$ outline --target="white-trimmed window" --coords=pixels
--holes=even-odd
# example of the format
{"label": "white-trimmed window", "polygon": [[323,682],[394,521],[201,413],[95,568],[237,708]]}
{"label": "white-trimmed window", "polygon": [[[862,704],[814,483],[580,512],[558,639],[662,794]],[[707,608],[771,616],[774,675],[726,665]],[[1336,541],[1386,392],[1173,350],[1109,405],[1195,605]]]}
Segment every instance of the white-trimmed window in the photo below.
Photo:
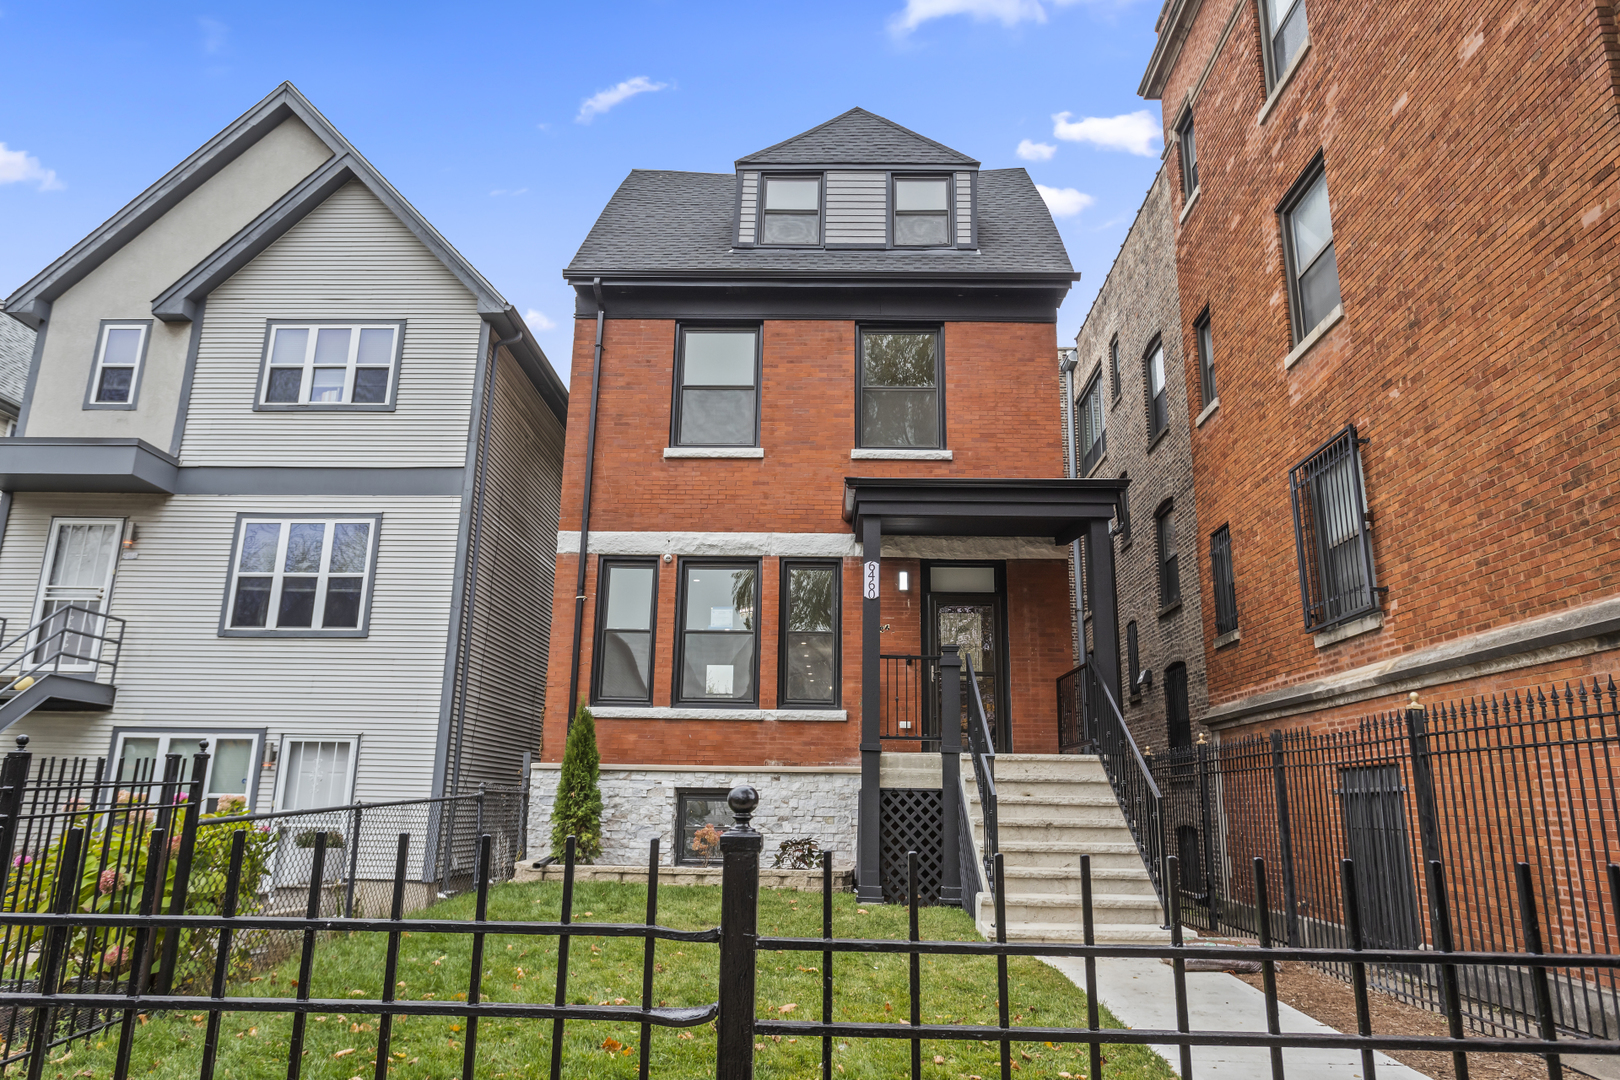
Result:
{"label": "white-trimmed window", "polygon": [[149,329],[149,322],[104,322],[101,327],[86,407],[132,408],[135,404],[140,371],[145,353]]}
{"label": "white-trimmed window", "polygon": [[151,801],[160,799],[166,756],[171,753],[182,755],[179,779],[187,783],[191,776],[192,759],[205,740],[210,758],[204,778],[204,812],[215,812],[223,798],[238,796],[242,797],[245,811],[252,792],[253,774],[260,760],[259,736],[257,732],[231,731],[174,733],[127,730],[118,733],[108,767],[109,778],[120,784],[151,781],[150,787],[141,789]]}
{"label": "white-trimmed window", "polygon": [[232,572],[222,632],[229,634],[327,634],[353,637],[365,633],[380,518],[374,516],[321,519],[244,516],[240,520],[232,561]]}
{"label": "white-trimmed window", "polygon": [[276,810],[281,811],[316,809],[344,805],[351,801],[357,753],[357,739],[353,737],[306,739],[287,737],[283,742],[277,774]]}
{"label": "white-trimmed window", "polygon": [[271,323],[258,404],[271,408],[324,407],[389,407],[393,404],[403,323]]}

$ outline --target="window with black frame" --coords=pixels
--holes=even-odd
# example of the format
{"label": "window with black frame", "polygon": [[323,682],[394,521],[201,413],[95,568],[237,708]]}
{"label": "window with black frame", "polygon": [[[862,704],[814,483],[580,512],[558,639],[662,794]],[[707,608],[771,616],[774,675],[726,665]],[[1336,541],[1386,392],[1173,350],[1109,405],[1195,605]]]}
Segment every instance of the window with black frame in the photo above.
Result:
{"label": "window with black frame", "polygon": [[1167,609],[1180,602],[1179,560],[1177,550],[1177,540],[1173,504],[1167,501],[1156,513],[1156,521],[1159,592],[1161,609]]}
{"label": "window with black frame", "polygon": [[758,442],[758,409],[759,329],[685,327],[681,328],[676,371],[677,393],[673,439],[675,446],[756,446]]}
{"label": "window with black frame", "polygon": [[1078,476],[1087,476],[1106,453],[1106,424],[1103,397],[1103,381],[1099,372],[1091,381],[1082,395],[1077,409],[1078,414],[1081,458]]}
{"label": "window with black frame", "polygon": [[1173,749],[1192,746],[1188,692],[1187,669],[1185,663],[1177,662],[1166,666],[1164,684],[1168,745]]}
{"label": "window with black frame", "polygon": [[1276,85],[1289,68],[1308,38],[1308,26],[1305,0],[1259,0],[1262,9],[1267,42],[1265,66],[1268,90]]}
{"label": "window with black frame", "polygon": [[1129,684],[1127,688],[1130,697],[1134,699],[1141,697],[1143,676],[1140,660],[1138,624],[1133,620],[1127,624],[1126,635],[1127,667]]}
{"label": "window with black frame", "polygon": [[683,704],[750,705],[757,703],[756,680],[758,644],[758,563],[683,561],[678,617],[680,626],[677,663],[677,698]]}
{"label": "window with black frame", "polygon": [[1380,590],[1375,579],[1363,475],[1359,452],[1361,441],[1353,424],[1348,426],[1291,470],[1290,481],[1305,628],[1322,629],[1377,610]]}
{"label": "window with black frame", "polygon": [[900,448],[939,449],[942,444],[942,407],[940,389],[940,333],[936,330],[893,330],[868,328],[859,334],[859,445],[864,448]]}
{"label": "window with black frame", "polygon": [[1202,407],[1207,409],[1218,400],[1218,396],[1215,378],[1210,312],[1206,309],[1195,323],[1195,335],[1199,361]]}
{"label": "window with black frame", "polygon": [[650,704],[658,564],[655,559],[602,559],[599,566],[597,621],[594,668],[595,674],[593,701],[626,704]]}
{"label": "window with black frame", "polygon": [[675,860],[678,865],[719,865],[718,837],[733,825],[733,817],[727,801],[729,793],[726,789],[677,789],[676,812],[677,847]]}
{"label": "window with black frame", "polygon": [[1238,616],[1235,592],[1235,581],[1230,530],[1228,525],[1223,525],[1211,535],[1210,544],[1211,571],[1216,611],[1216,635],[1220,636],[1232,633],[1238,629]]}
{"label": "window with black frame", "polygon": [[782,570],[781,663],[780,703],[784,706],[836,708],[839,698],[838,628],[840,567],[836,562],[812,562],[784,561]]}
{"label": "window with black frame", "polygon": [[1182,175],[1184,200],[1190,200],[1199,188],[1198,168],[1194,119],[1189,111],[1176,131]]}
{"label": "window with black frame", "polygon": [[897,246],[943,246],[949,244],[949,180],[945,177],[897,177],[894,182],[893,242]]}
{"label": "window with black frame", "polygon": [[772,246],[816,246],[820,244],[821,179],[817,176],[766,176],[765,182],[761,244]]}
{"label": "window with black frame", "polygon": [[1155,438],[1168,427],[1169,413],[1164,351],[1162,340],[1156,338],[1143,358],[1148,419],[1148,432],[1150,440]]}
{"label": "window with black frame", "polygon": [[1302,341],[1340,305],[1341,299],[1328,192],[1322,160],[1319,156],[1297,183],[1281,209],[1288,276],[1291,320],[1295,343]]}

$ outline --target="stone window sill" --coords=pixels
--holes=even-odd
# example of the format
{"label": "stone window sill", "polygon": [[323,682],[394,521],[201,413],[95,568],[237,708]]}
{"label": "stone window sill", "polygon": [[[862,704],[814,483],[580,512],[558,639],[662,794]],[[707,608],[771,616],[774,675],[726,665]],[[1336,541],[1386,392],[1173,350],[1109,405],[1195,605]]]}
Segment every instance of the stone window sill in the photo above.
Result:
{"label": "stone window sill", "polygon": [[1264,125],[1270,113],[1295,74],[1311,47],[1311,42],[1309,37],[1301,46],[1287,69],[1278,80],[1257,116],[1257,125]]}
{"label": "stone window sill", "polygon": [[948,449],[861,448],[851,449],[850,460],[908,460],[931,461],[953,461],[953,452]]}
{"label": "stone window sill", "polygon": [[1219,649],[1229,645],[1237,643],[1241,640],[1241,629],[1235,629],[1226,633],[1217,636],[1214,640],[1213,647]]}
{"label": "stone window sill", "polygon": [[1201,428],[1204,424],[1220,407],[1220,401],[1218,397],[1213,400],[1200,412],[1195,421],[1195,427]]}
{"label": "stone window sill", "polygon": [[765,456],[763,448],[755,447],[666,447],[663,451],[663,458],[668,459],[761,459]]}
{"label": "stone window sill", "polygon": [[1177,598],[1160,609],[1158,615],[1160,619],[1166,618],[1180,611],[1182,607],[1182,600]]}
{"label": "stone window sill", "polygon": [[1344,316],[1342,302],[1329,312],[1316,327],[1311,330],[1284,358],[1285,371],[1290,369],[1300,361]]}
{"label": "stone window sill", "polygon": [[849,720],[847,710],[833,709],[692,708],[688,707],[596,706],[591,708],[592,716],[599,719],[678,720],[802,721],[841,722]]}
{"label": "stone window sill", "polygon": [[1367,615],[1313,634],[1316,649],[1321,649],[1381,628],[1384,623],[1384,615],[1382,611],[1376,611]]}
{"label": "stone window sill", "polygon": [[1169,432],[1171,427],[1171,423],[1165,423],[1167,424],[1151,437],[1146,450],[1150,452],[1165,439]]}
{"label": "stone window sill", "polygon": [[1184,224],[1191,211],[1198,201],[1201,195],[1201,185],[1195,188],[1190,198],[1187,199],[1179,216],[1178,225]]}

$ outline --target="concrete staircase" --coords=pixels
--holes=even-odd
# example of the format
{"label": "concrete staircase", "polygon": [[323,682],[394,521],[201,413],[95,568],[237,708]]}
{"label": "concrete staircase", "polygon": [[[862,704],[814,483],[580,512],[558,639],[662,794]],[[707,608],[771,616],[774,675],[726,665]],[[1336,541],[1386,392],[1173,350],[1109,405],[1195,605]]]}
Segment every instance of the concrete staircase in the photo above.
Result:
{"label": "concrete staircase", "polygon": [[[1168,943],[1162,907],[1099,759],[1090,755],[1002,755],[995,759],[1000,851],[1004,860],[1008,940],[1083,942],[1080,855],[1091,855],[1094,928],[1098,942]],[[970,756],[963,755],[962,774],[977,854],[982,841],[983,816]],[[977,926],[988,937],[994,936],[994,901],[988,891],[978,895]]]}

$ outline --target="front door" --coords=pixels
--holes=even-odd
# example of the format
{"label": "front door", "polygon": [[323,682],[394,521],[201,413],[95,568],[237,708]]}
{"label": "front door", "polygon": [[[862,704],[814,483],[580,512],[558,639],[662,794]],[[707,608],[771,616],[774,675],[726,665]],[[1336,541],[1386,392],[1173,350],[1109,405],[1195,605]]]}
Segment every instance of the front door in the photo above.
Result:
{"label": "front door", "polygon": [[106,612],[123,524],[123,519],[58,518],[52,521],[33,623],[44,621],[33,640],[38,646],[30,660],[35,664],[51,663],[53,669],[64,672],[89,672],[95,669],[106,621],[98,616]]}
{"label": "front door", "polygon": [[[1002,597],[997,593],[931,592],[929,596],[929,620],[930,652],[937,653],[942,645],[957,644],[961,656],[971,664],[993,740],[998,751],[1009,751],[1005,728],[1007,715],[1001,677],[1005,664],[1005,645],[1002,639]],[[964,681],[962,701],[963,748],[970,746],[966,727],[973,695]]]}

